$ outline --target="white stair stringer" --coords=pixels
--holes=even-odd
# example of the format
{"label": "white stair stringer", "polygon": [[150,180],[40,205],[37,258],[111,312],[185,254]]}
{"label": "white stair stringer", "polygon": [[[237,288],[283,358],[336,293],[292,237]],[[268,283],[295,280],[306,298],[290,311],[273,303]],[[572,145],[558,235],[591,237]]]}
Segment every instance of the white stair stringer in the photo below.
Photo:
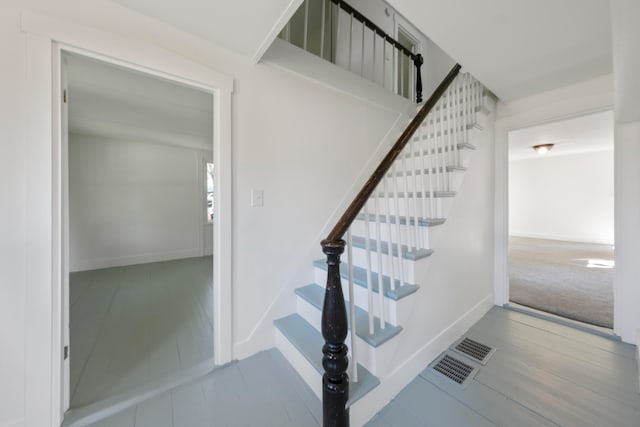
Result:
{"label": "white stair stringer", "polygon": [[[375,191],[377,202],[373,198],[368,201],[370,207],[377,205],[378,214],[371,208],[360,213],[351,228],[353,239],[353,261],[355,274],[354,303],[357,308],[355,350],[358,363],[359,382],[350,384],[350,408],[353,425],[361,425],[373,416],[380,408],[372,407],[368,400],[379,403],[386,398],[385,385],[388,380],[390,390],[397,390],[401,376],[397,375],[404,362],[397,360],[397,350],[403,325],[407,325],[414,309],[417,292],[428,290],[428,283],[424,283],[432,258],[432,244],[438,241],[439,230],[452,209],[456,193],[460,188],[487,123],[487,117],[494,106],[494,100],[485,91],[476,105],[457,117],[445,102],[436,104],[436,114],[430,114],[398,158],[396,165],[386,175],[387,187],[381,186]],[[297,313],[276,321],[276,343],[280,350],[320,398],[322,394],[321,350],[324,343],[320,334],[322,301],[326,280],[326,263],[323,259],[314,262],[314,283],[297,289]],[[341,274],[344,296],[348,306],[347,255],[342,255]],[[373,334],[369,334],[367,324],[367,310],[373,314],[376,327]],[[382,308],[378,292],[378,272],[384,276]],[[367,275],[364,268],[367,264],[367,233],[369,238],[371,274]],[[373,305],[367,291],[368,276],[372,280],[374,290]],[[438,138],[440,143],[449,137],[447,145],[437,145],[429,138]],[[395,277],[396,289],[391,289],[389,275]],[[380,317],[385,319],[385,328],[380,327]],[[461,102],[464,91],[460,90],[458,95]],[[467,117],[472,122],[464,123],[462,117]],[[375,389],[371,399],[367,398],[368,393]],[[451,333],[438,339],[447,340]],[[351,341],[349,336],[346,344],[351,348]],[[403,275],[397,271],[401,264]],[[429,161],[420,156],[431,156]],[[397,261],[400,254],[403,262]]]}

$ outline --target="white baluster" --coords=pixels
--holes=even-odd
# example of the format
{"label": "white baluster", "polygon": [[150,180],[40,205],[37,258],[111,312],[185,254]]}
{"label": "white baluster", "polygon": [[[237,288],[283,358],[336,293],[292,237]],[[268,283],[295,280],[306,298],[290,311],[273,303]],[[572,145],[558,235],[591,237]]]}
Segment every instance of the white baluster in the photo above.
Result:
{"label": "white baluster", "polygon": [[351,362],[350,366],[351,370],[350,379],[354,382],[358,382],[356,347],[356,330],[355,301],[354,290],[353,269],[352,240],[351,227],[347,231],[347,252],[348,274],[349,311],[351,335]]}
{"label": "white baluster", "polygon": [[472,76],[471,79],[472,79],[471,84],[471,93],[472,97],[471,102],[471,109],[472,123],[475,124],[476,120],[476,105],[477,101],[476,99],[477,95],[476,88],[476,83]]}
{"label": "white baluster", "polygon": [[440,136],[437,140],[436,159],[436,179],[437,177],[436,191],[441,191],[443,187],[441,172],[441,168],[443,164],[444,144],[445,135],[444,134],[444,108],[442,100],[438,103],[440,107],[439,112],[439,120],[438,131]]}
{"label": "white baluster", "polygon": [[353,28],[353,21],[354,17],[352,12],[352,14],[350,14],[350,20],[349,39],[348,60],[348,70],[351,71],[352,53],[352,48]]}
{"label": "white baluster", "polygon": [[373,30],[372,29],[373,41],[373,46],[372,65],[372,69],[371,82],[372,80],[375,84],[376,82],[376,40],[377,36],[375,31]]}
{"label": "white baluster", "polygon": [[341,12],[342,11],[340,7],[334,3],[330,1],[330,7],[332,15],[331,14],[331,19],[332,29],[334,24],[333,20],[333,16],[334,16],[333,12],[335,9],[335,13],[336,19],[335,26],[336,30],[335,39],[331,41],[331,54],[333,57],[333,62],[337,64],[339,62],[337,53],[339,44],[340,44],[341,40],[340,22]]}
{"label": "white baluster", "polygon": [[460,80],[458,76],[454,82],[455,99],[454,100],[454,110],[455,118],[454,123],[455,127],[454,150],[454,166],[460,166],[460,161],[459,150],[458,145],[460,141],[459,135],[461,134],[460,123],[460,95],[459,91],[460,87]]}
{"label": "white baluster", "polygon": [[303,49],[307,51],[308,39],[308,28],[309,8],[309,0],[305,0],[304,17],[304,32]]}
{"label": "white baluster", "polygon": [[401,51],[398,52],[399,64],[399,69],[400,89],[400,95],[404,97],[404,53]]}
{"label": "white baluster", "polygon": [[[455,86],[453,83],[449,88],[448,109],[448,113],[449,153],[447,166],[453,166],[455,163],[455,150],[454,146],[456,145],[455,136],[455,110],[454,106],[455,96],[455,91],[454,93]],[[450,185],[450,179],[447,179],[448,190],[451,190]],[[446,176],[448,177],[448,173],[445,169]]]}
{"label": "white baluster", "polygon": [[463,126],[464,142],[467,143],[469,139],[468,138],[468,127],[470,118],[469,115],[469,109],[468,94],[469,90],[468,85],[469,77],[468,73],[465,73],[463,81],[463,103],[464,119]]}
{"label": "white baluster", "polygon": [[[386,205],[387,229],[387,242],[389,250],[388,262],[389,266],[390,278],[391,289],[394,289],[395,280],[396,278],[394,258],[392,250],[393,246],[392,228],[391,221],[391,207],[388,186],[388,176],[383,181],[383,189]],[[397,217],[395,222],[399,221],[399,216],[396,212]],[[391,173],[394,173],[394,169],[392,167]]]}
{"label": "white baluster", "polygon": [[366,27],[364,22],[362,22],[362,32],[361,39],[362,37],[361,44],[361,61],[360,74],[363,78],[364,76],[364,67],[365,47],[365,29]]}
{"label": "white baluster", "polygon": [[[418,225],[419,221],[419,214],[418,210],[419,204],[419,198],[417,197],[419,190],[419,177],[418,179],[419,166],[416,165],[417,159],[416,155],[420,156],[421,153],[415,151],[415,139],[412,137],[410,142],[411,162],[414,189],[413,192],[414,196],[413,211],[413,228],[415,235],[415,239],[416,249],[423,247],[422,244]],[[421,136],[418,129],[417,134],[418,138]],[[422,193],[422,198],[424,198],[426,194]]]}
{"label": "white baluster", "polygon": [[434,178],[435,180],[434,168],[436,167],[435,160],[436,141],[437,135],[436,136],[435,111],[427,117],[428,122],[427,157],[428,161],[429,181],[429,194],[430,216],[432,219],[437,217],[435,206],[435,200],[434,193],[435,185]]}
{"label": "white baluster", "polygon": [[[415,248],[415,242],[413,241],[415,237],[412,232],[410,222],[412,210],[412,204],[409,195],[409,180],[407,170],[407,154],[412,157],[413,153],[411,152],[407,153],[408,150],[405,148],[400,154],[402,161],[402,176],[404,189],[405,213],[406,218],[407,240],[407,247],[408,251],[411,247]],[[400,257],[401,247],[399,247],[399,255]],[[416,196],[414,190],[413,194],[414,198]]]}
{"label": "white baluster", "polygon": [[[404,278],[404,270],[402,252],[402,242],[403,240],[401,232],[400,221],[400,215],[397,180],[396,165],[397,162],[394,162],[392,168],[392,175],[394,191],[395,211],[396,219],[395,223],[396,227],[396,239],[398,247],[398,257],[397,255],[398,263],[398,271],[399,273],[401,286],[404,286],[405,283]],[[392,290],[395,290],[395,282],[391,282],[390,286]]]}
{"label": "white baluster", "polygon": [[382,71],[382,84],[383,88],[386,88],[386,51],[387,41],[385,37],[383,37],[383,50]]}
{"label": "white baluster", "polygon": [[392,60],[393,64],[392,65],[393,67],[392,72],[393,70],[392,82],[394,89],[394,93],[398,94],[398,80],[397,75],[398,71],[397,62],[397,50],[394,46],[392,53]]}
{"label": "white baluster", "polygon": [[456,145],[456,133],[455,102],[455,80],[449,88],[450,93],[449,106],[449,124],[448,128],[449,134],[449,160],[444,172],[447,179],[447,190],[450,191],[452,190],[451,185],[452,179],[448,167],[455,165]]}
{"label": "white baluster", "polygon": [[[378,281],[379,290],[378,294],[380,311],[379,309],[380,325],[381,329],[384,329],[385,325],[384,300],[383,284],[382,257],[382,245],[383,241],[381,237],[380,217],[378,199],[379,197],[377,188],[374,193],[374,203],[375,217],[377,244],[377,259]],[[391,248],[389,248],[389,254],[391,257]]]}
{"label": "white baluster", "polygon": [[370,244],[370,236],[369,206],[369,201],[367,201],[364,206],[365,222],[365,243],[366,265],[367,289],[368,304],[367,308],[368,314],[368,328],[370,334],[374,334],[373,302],[372,272]]}
{"label": "white baluster", "polygon": [[[422,212],[425,219],[431,215],[431,214],[428,208],[428,185],[427,180],[430,176],[430,172],[427,168],[427,164],[425,163],[425,159],[428,155],[428,149],[429,129],[428,122],[429,118],[427,117],[424,122],[427,126],[424,129],[426,129],[426,134],[427,138],[425,139],[423,134],[420,135],[419,145],[420,155],[420,161],[422,188]],[[421,148],[424,144],[425,149]],[[419,129],[423,129],[422,125]],[[424,241],[426,244],[426,237]]]}
{"label": "white baluster", "polygon": [[320,41],[320,57],[324,59],[324,53],[325,31],[326,9],[326,0],[322,0],[321,24]]}

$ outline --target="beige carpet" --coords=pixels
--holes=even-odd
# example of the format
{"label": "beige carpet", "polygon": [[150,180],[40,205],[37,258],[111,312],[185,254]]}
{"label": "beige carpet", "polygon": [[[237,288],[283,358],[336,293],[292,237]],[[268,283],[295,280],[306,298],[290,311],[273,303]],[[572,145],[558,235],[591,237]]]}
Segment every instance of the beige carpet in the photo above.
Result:
{"label": "beige carpet", "polygon": [[603,327],[613,328],[613,248],[609,245],[594,244],[515,237],[509,237],[510,301],[564,317]]}

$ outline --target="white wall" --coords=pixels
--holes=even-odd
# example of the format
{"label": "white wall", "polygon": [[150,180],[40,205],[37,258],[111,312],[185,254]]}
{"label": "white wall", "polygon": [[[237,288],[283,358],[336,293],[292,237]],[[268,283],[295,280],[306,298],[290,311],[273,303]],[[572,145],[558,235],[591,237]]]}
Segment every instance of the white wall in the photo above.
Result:
{"label": "white wall", "polygon": [[24,415],[25,397],[25,312],[26,284],[28,258],[27,253],[27,236],[33,235],[26,227],[26,215],[27,155],[24,143],[24,129],[20,124],[27,117],[19,97],[24,96],[25,60],[25,44],[20,35],[19,19],[16,13],[5,13],[4,2],[0,7],[0,73],[0,91],[4,98],[18,99],[17,103],[0,102],[0,192],[1,196],[0,207],[0,347],[2,353],[0,368],[0,426],[5,427],[21,426]]}
{"label": "white wall", "polygon": [[[0,4],[0,93],[12,103],[3,103],[0,133],[0,184],[2,191],[0,313],[2,352],[0,391],[0,426],[43,427],[50,411],[51,378],[46,376],[52,362],[24,350],[38,347],[30,342],[39,338],[26,331],[50,331],[50,322],[31,320],[28,327],[24,314],[51,307],[51,265],[46,256],[51,250],[49,199],[41,196],[43,211],[27,212],[28,200],[39,197],[50,173],[51,145],[44,128],[34,128],[33,111],[27,111],[28,94],[48,88],[26,87],[27,73],[41,73],[41,81],[50,81],[50,70],[40,64],[47,63],[50,50],[40,48],[38,35],[29,37],[20,29],[21,12],[26,9],[58,18],[68,28],[75,25],[100,32],[102,39],[119,39],[124,47],[133,42],[173,52],[234,77],[232,139],[233,151],[233,338],[236,357],[242,357],[273,345],[272,319],[294,310],[293,287],[308,283],[312,277],[311,261],[322,255],[319,243],[353,193],[352,184],[363,177],[362,170],[387,133],[400,118],[399,114],[264,64],[255,65],[247,58],[106,1],[87,2],[80,0],[6,0]],[[250,189],[264,189],[264,208],[251,208],[249,201]],[[28,65],[27,52],[41,52]],[[36,139],[26,137],[33,134],[41,135]]]}
{"label": "white wall", "polygon": [[615,130],[616,206],[616,252],[615,256],[616,268],[614,300],[619,302],[614,313],[614,322],[617,331],[625,341],[632,342],[640,337],[640,287],[637,282],[640,275],[640,264],[637,260],[640,256],[640,178],[638,163],[640,156],[640,84],[638,80],[640,69],[640,29],[635,18],[640,15],[640,3],[632,0],[611,0],[611,18],[613,33],[613,52],[615,95]]}
{"label": "white wall", "polygon": [[203,154],[193,149],[133,140],[119,140],[93,136],[71,134],[69,140],[70,270],[76,271],[200,256],[203,252],[205,215],[203,208],[204,187],[202,173]]}
{"label": "white wall", "polygon": [[614,239],[613,180],[613,151],[601,151],[560,156],[538,157],[513,161],[509,161],[509,234],[518,236],[584,242],[613,244]]}

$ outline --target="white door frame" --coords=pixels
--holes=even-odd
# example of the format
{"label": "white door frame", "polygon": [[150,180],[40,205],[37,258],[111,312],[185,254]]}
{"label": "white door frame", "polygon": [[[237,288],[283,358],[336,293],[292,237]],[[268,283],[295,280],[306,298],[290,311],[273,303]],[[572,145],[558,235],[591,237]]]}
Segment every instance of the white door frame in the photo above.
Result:
{"label": "white door frame", "polygon": [[[148,43],[125,38],[31,12],[23,12],[21,26],[27,40],[26,75],[27,104],[25,145],[31,159],[27,188],[27,225],[42,239],[30,244],[31,264],[35,267],[28,271],[26,311],[26,347],[25,402],[26,426],[60,426],[64,414],[63,323],[63,278],[64,274],[63,247],[62,141],[60,125],[61,113],[60,60],[62,51],[70,51],[185,84],[212,94],[214,103],[213,154],[216,165],[216,196],[214,234],[214,337],[214,362],[219,365],[231,361],[233,357],[232,332],[231,193],[231,97],[233,90],[233,79],[210,68]],[[51,213],[47,214],[46,206],[51,206]]]}
{"label": "white door frame", "polygon": [[[509,103],[502,103],[498,108],[498,117],[495,123],[495,205],[494,279],[494,303],[501,307],[509,302],[508,237],[509,224],[508,208],[508,135],[510,131],[521,129],[561,120],[565,120],[599,112],[613,110],[613,84],[611,79],[604,77]],[[619,306],[616,302],[619,284],[614,281],[614,333],[619,319]]]}

